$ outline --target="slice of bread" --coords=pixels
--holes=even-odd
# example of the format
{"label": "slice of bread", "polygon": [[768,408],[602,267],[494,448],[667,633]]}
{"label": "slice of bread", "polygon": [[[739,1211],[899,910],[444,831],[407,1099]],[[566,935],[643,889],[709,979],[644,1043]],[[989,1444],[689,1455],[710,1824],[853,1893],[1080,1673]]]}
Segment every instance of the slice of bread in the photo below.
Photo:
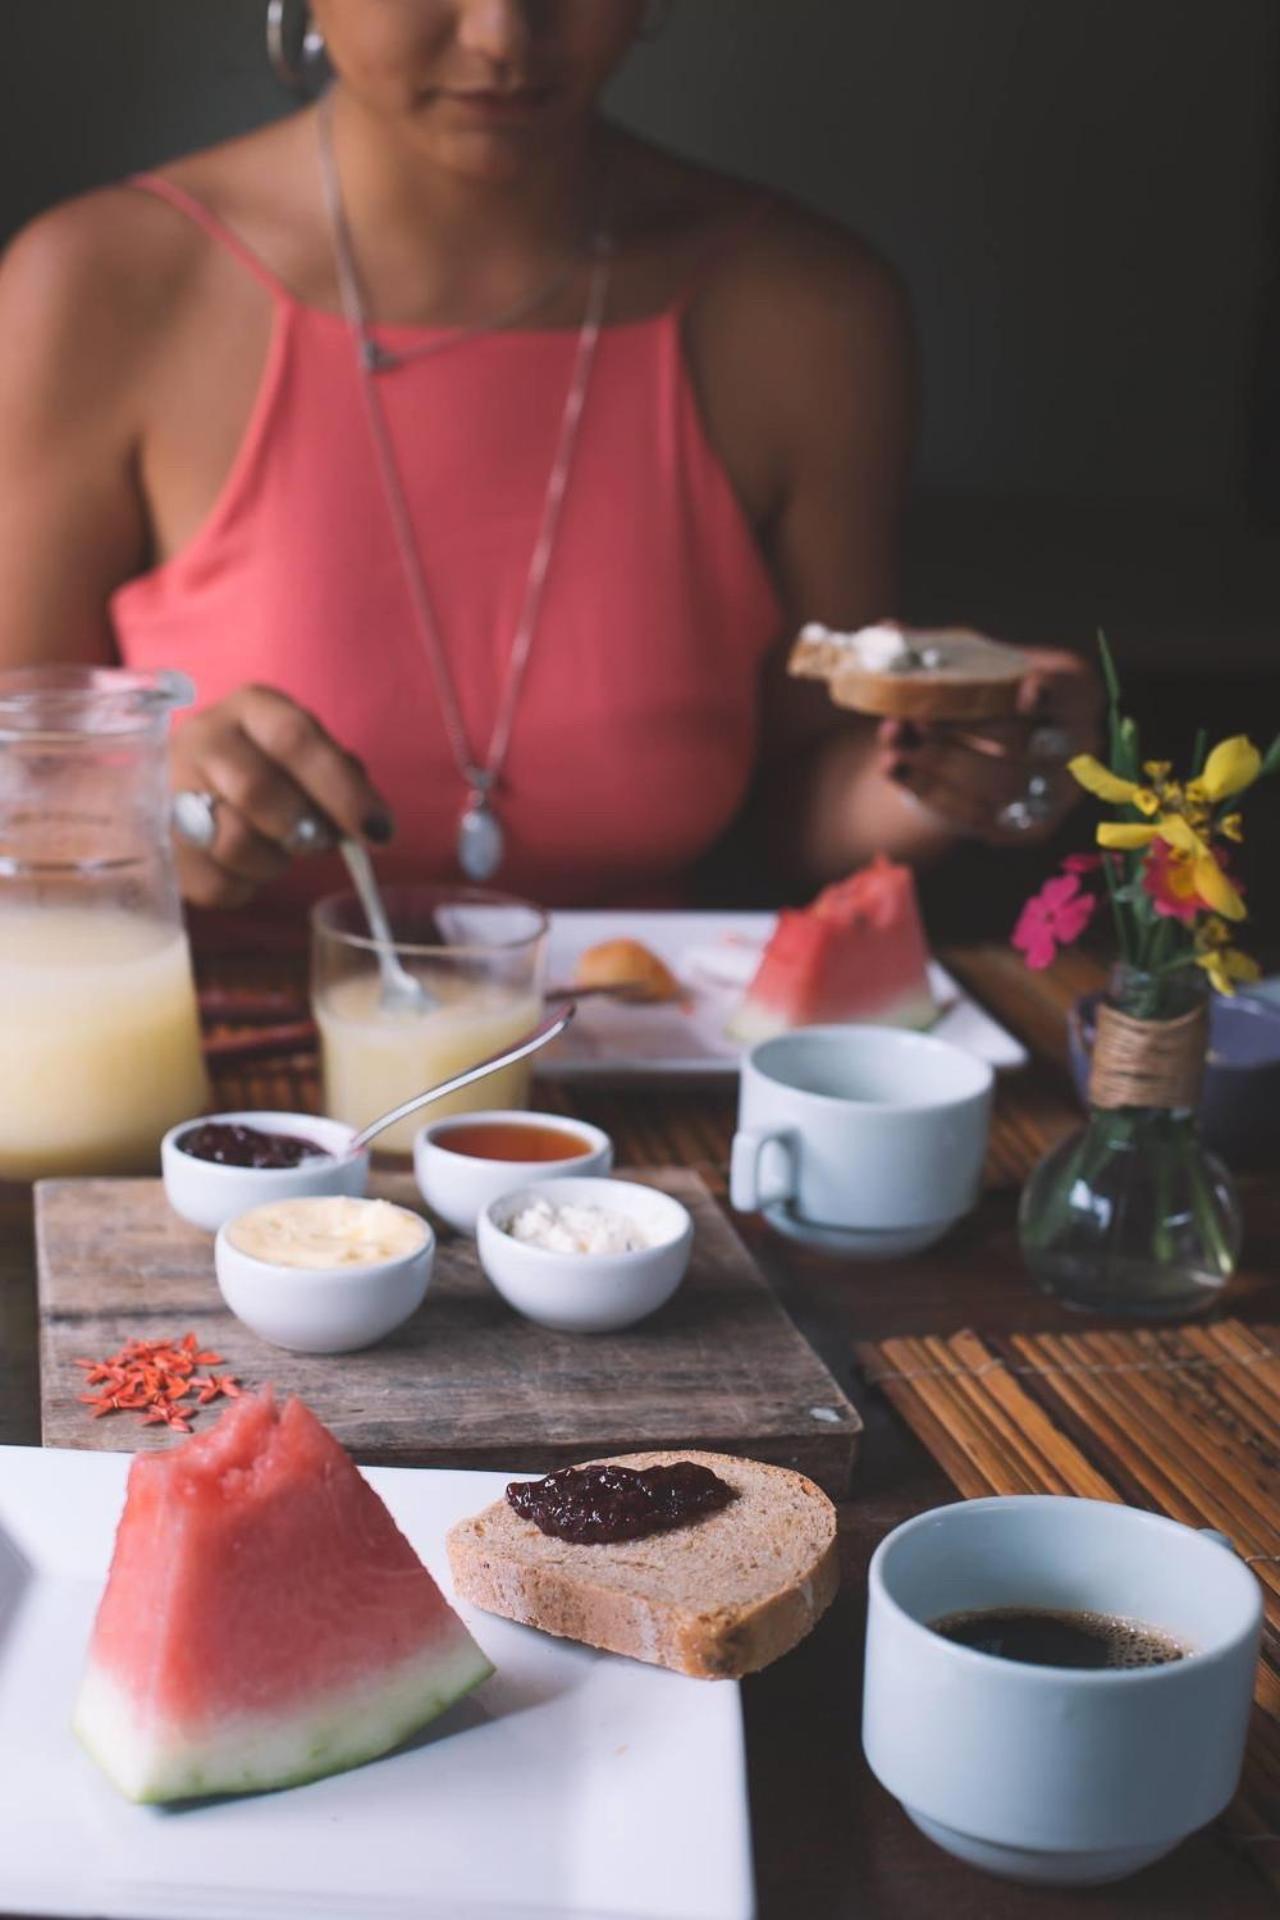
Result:
{"label": "slice of bread", "polygon": [[680,999],[682,992],[681,985],[660,957],[638,941],[628,938],[615,938],[590,947],[580,955],[576,967],[574,984],[579,987],[626,988],[639,1000],[653,1004],[667,1003]]}
{"label": "slice of bread", "polygon": [[[822,627],[807,626],[794,644],[788,669],[792,676],[825,680],[835,704],[874,717],[945,723],[1009,717],[1016,715],[1019,687],[1031,664],[1024,652],[968,629],[910,630],[885,625],[848,635],[832,634]],[[885,664],[883,656],[894,635],[922,661],[920,665]]]}
{"label": "slice of bread", "polygon": [[698,1450],[621,1455],[610,1463],[640,1469],[690,1460],[709,1467],[739,1496],[727,1506],[670,1531],[635,1540],[601,1545],[577,1545],[546,1535],[501,1500],[450,1530],[447,1546],[457,1597],[495,1614],[551,1633],[701,1678],[737,1678],[770,1664],[804,1637],[833,1600],[839,1582],[835,1508],[825,1494],[803,1475],[779,1467]]}

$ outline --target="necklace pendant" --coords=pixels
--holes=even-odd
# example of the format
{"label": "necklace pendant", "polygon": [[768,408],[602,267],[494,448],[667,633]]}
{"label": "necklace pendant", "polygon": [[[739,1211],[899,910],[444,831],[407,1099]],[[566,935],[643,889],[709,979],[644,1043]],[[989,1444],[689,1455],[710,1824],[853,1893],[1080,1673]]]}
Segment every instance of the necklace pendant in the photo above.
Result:
{"label": "necklace pendant", "polygon": [[501,825],[491,809],[485,792],[477,791],[472,794],[459,822],[457,841],[457,851],[459,866],[468,879],[480,883],[486,882],[498,872],[505,854],[505,837]]}

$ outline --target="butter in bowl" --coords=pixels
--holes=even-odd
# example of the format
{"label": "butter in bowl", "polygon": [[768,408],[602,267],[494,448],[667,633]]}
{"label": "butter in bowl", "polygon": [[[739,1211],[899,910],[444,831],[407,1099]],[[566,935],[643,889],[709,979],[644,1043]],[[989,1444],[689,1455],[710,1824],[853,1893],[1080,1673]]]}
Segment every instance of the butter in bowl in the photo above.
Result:
{"label": "butter in bowl", "polygon": [[412,1316],[424,1299],[434,1263],[435,1239],[430,1227],[417,1213],[384,1201],[343,1195],[282,1199],[251,1209],[220,1227],[215,1242],[215,1271],[226,1306],[246,1325],[268,1343],[300,1353],[339,1353],[367,1347],[384,1338]]}
{"label": "butter in bowl", "polygon": [[688,1210],[671,1196],[636,1182],[597,1178],[562,1178],[529,1185],[490,1202],[478,1217],[477,1246],[481,1265],[496,1290],[517,1311],[547,1329],[562,1332],[607,1332],[629,1327],[656,1312],[675,1294],[688,1268],[693,1242],[693,1222]]}

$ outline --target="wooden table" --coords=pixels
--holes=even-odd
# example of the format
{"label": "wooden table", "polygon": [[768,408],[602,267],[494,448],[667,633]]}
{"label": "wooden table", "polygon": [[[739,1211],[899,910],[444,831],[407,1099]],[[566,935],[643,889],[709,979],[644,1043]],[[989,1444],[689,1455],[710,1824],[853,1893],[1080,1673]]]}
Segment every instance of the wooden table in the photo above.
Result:
{"label": "wooden table", "polygon": [[[1016,1250],[1015,1211],[1019,1181],[1045,1145],[1077,1122],[1064,1070],[1064,1008],[1097,975],[1086,958],[1068,956],[1049,974],[1031,975],[1005,950],[983,949],[947,955],[948,964],[1034,1051],[1033,1067],[1001,1085],[986,1195],[976,1216],[941,1249],[878,1270],[803,1254],[749,1221],[743,1226],[787,1309],[853,1396],[868,1423],[856,1491],[842,1515],[844,1586],[837,1604],[803,1648],[744,1686],[760,1920],[1023,1920],[1202,1920],[1211,1913],[1245,1920],[1275,1912],[1274,1896],[1246,1860],[1214,1831],[1195,1837],[1166,1860],[1114,1888],[1077,1893],[1024,1890],[965,1869],[925,1842],[867,1770],[858,1740],[866,1564],[880,1538],[906,1517],[956,1496],[940,1470],[851,1365],[851,1342],[908,1333],[997,1332],[1087,1325],[1031,1291]],[[624,1162],[695,1164],[723,1192],[734,1102],[728,1092],[583,1092],[551,1102],[611,1128]],[[35,1316],[29,1191],[0,1187],[0,1444],[38,1442]],[[1237,1315],[1275,1318],[1280,1302],[1280,1197],[1262,1179],[1246,1186],[1249,1233],[1245,1266],[1228,1302]]]}

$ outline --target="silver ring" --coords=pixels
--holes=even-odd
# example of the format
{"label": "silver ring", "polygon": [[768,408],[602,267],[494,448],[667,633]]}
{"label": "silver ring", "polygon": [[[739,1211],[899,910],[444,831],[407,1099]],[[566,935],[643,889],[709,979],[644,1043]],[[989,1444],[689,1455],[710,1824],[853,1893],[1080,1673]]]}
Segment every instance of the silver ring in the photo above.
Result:
{"label": "silver ring", "polygon": [[316,814],[304,814],[298,820],[287,836],[284,843],[288,851],[297,854],[306,854],[318,851],[332,844],[330,832],[325,822]]}
{"label": "silver ring", "polygon": [[997,816],[997,824],[1005,830],[1020,833],[1032,831],[1042,826],[1053,817],[1054,811],[1051,782],[1045,775],[1037,773],[1030,776],[1024,794],[1003,808]]}
{"label": "silver ring", "polygon": [[1035,761],[1062,764],[1070,757],[1072,742],[1066,731],[1060,727],[1046,725],[1033,729],[1027,745],[1029,758]]}
{"label": "silver ring", "polygon": [[211,791],[179,790],[172,795],[171,814],[173,828],[177,835],[194,847],[207,851],[215,842],[217,835],[216,811],[219,797]]}

